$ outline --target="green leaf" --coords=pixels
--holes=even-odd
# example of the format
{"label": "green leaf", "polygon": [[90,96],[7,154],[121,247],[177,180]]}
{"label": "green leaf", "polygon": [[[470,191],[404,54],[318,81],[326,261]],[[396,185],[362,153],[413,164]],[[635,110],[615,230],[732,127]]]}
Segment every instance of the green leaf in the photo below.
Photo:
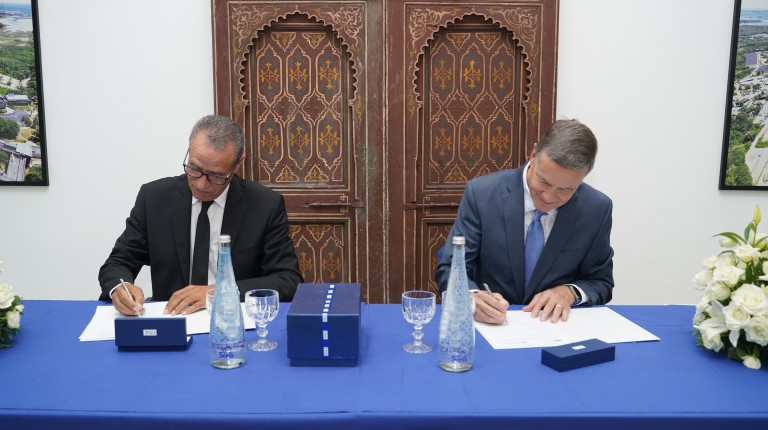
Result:
{"label": "green leaf", "polygon": [[732,232],[725,232],[717,234],[713,237],[721,236],[731,240],[738,243],[746,243],[745,239],[738,235]]}

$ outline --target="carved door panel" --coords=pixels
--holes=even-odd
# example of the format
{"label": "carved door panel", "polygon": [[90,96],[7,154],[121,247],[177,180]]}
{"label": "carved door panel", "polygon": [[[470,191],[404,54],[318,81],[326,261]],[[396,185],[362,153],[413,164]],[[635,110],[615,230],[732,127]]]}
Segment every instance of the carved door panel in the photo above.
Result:
{"label": "carved door panel", "polygon": [[[398,130],[400,136],[390,136],[388,140],[407,142],[401,148],[391,148],[388,168],[401,173],[402,181],[389,189],[390,213],[390,231],[409,232],[402,237],[389,236],[391,267],[402,268],[396,276],[405,288],[438,290],[432,278],[440,249],[443,245],[453,223],[466,181],[474,177],[523,164],[543,130],[554,120],[557,1],[509,2],[405,2],[401,8],[390,10],[388,25],[392,29],[387,40],[394,58],[404,58],[404,63],[390,62],[388,89],[390,130]],[[399,289],[388,294],[394,301]],[[399,256],[409,256],[401,261],[395,261]]]}
{"label": "carved door panel", "polygon": [[285,197],[291,232],[306,282],[361,282],[365,301],[373,303],[399,303],[402,291],[415,288],[436,288],[430,281],[436,258],[452,222],[467,179],[521,163],[542,130],[553,120],[557,0],[503,1],[494,2],[377,0],[373,1],[268,1],[212,0],[216,113],[234,118],[245,129],[247,161],[240,174],[281,192]]}
{"label": "carved door panel", "polygon": [[246,136],[246,161],[242,174],[280,192],[285,198],[291,233],[305,282],[362,282],[365,300],[370,296],[368,265],[367,244],[377,233],[369,234],[367,227],[370,195],[364,157],[367,135],[365,98],[367,91],[376,91],[366,86],[366,2],[286,2],[213,0],[213,7],[216,95],[217,114],[230,116],[243,125]]}

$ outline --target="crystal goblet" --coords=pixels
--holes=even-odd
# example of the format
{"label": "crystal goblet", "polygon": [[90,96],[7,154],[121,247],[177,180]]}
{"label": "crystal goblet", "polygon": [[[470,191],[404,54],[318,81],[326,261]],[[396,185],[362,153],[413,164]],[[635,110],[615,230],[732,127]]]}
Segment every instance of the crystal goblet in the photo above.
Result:
{"label": "crystal goblet", "polygon": [[277,346],[277,342],[273,340],[267,340],[266,337],[268,333],[266,326],[277,316],[279,309],[279,295],[277,291],[269,289],[258,289],[248,291],[245,295],[245,304],[248,315],[253,318],[258,328],[257,333],[259,337],[258,341],[251,342],[248,346],[251,350],[260,352],[274,350]]}
{"label": "crystal goblet", "polygon": [[423,334],[422,327],[431,321],[434,315],[436,298],[434,293],[422,290],[405,291],[402,296],[402,309],[403,315],[406,321],[414,326],[413,337],[413,342],[403,345],[404,350],[410,353],[425,353],[431,351],[432,347],[422,342]]}

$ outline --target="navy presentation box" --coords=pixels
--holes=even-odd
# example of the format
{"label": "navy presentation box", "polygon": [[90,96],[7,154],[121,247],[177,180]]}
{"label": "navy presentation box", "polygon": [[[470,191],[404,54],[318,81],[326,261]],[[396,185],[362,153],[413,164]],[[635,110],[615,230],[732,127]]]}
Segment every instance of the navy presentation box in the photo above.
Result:
{"label": "navy presentation box", "polygon": [[608,344],[598,339],[592,339],[555,347],[543,348],[540,362],[560,372],[615,360],[615,349],[614,345]]}
{"label": "navy presentation box", "polygon": [[134,317],[120,317],[115,319],[115,343],[120,351],[171,350],[186,350],[192,342],[192,337],[186,334],[186,318],[182,317],[154,318],[148,317],[144,318]]}
{"label": "navy presentation box", "polygon": [[287,351],[291,366],[357,366],[359,355],[360,331],[360,284],[307,284],[301,283],[298,288],[287,314],[287,336],[288,344]]}

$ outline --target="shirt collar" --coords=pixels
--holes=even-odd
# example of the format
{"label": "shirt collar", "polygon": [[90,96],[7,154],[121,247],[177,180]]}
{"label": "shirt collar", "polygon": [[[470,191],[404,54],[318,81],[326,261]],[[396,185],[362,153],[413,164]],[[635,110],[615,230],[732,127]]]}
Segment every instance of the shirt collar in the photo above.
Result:
{"label": "shirt collar", "polygon": [[534,211],[536,209],[531,196],[529,187],[527,183],[527,174],[530,164],[530,160],[525,166],[522,173],[523,175],[523,183],[524,191],[523,195],[524,197],[524,212],[527,213]]}
{"label": "shirt collar", "polygon": [[[222,208],[226,207],[225,206],[226,201],[230,184],[228,184],[224,191],[216,198],[213,200]],[[193,205],[199,201],[198,199],[193,196],[192,199],[192,205]]]}

